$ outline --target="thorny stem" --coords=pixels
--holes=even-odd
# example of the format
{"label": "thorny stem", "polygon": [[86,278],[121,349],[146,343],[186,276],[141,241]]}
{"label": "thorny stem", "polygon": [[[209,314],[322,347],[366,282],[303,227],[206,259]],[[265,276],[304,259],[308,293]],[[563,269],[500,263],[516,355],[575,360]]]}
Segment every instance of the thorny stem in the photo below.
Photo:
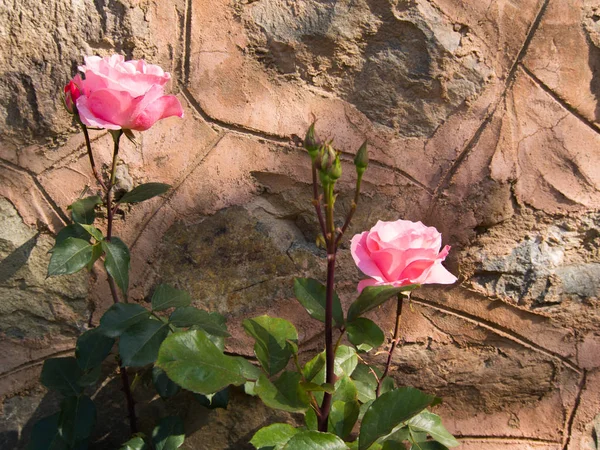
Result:
{"label": "thorny stem", "polygon": [[83,123],[79,122],[83,132],[85,139],[87,151],[88,156],[93,174],[95,178],[105,192],[108,189],[97,170],[94,159],[88,130],[86,126]]}
{"label": "thorny stem", "polygon": [[[115,183],[116,169],[117,164],[120,138],[123,133],[122,129],[115,131],[110,131],[114,141],[113,158],[108,186],[104,186],[106,193],[107,223],[107,234],[105,239],[110,242],[112,235],[112,226],[114,214],[112,202],[112,189]],[[132,434],[137,433],[137,421],[135,413],[135,402],[131,390],[127,369],[123,364],[119,357],[119,369],[123,387],[123,391],[126,398],[130,427]],[[110,287],[111,293],[114,303],[119,303],[119,298],[115,281],[111,275],[107,273],[108,282]]]}
{"label": "thorny stem", "polygon": [[313,193],[313,205],[314,205],[323,237],[326,239],[326,229],[325,224],[322,213],[319,197],[317,179],[317,169],[314,163],[312,165],[312,171]]}
{"label": "thorny stem", "polygon": [[[334,364],[335,353],[333,346],[333,329],[332,322],[334,286],[335,262],[336,258],[335,235],[333,212],[334,205],[333,188],[333,182],[324,188],[327,198],[326,210],[327,216],[326,226],[327,252],[327,271],[325,321],[326,369],[326,383],[333,385],[335,383]],[[332,397],[330,393],[325,392],[318,419],[318,427],[320,432],[326,432],[328,425],[328,419],[331,407]]]}
{"label": "thorny stem", "polygon": [[402,312],[403,301],[402,294],[398,292],[397,298],[397,302],[396,319],[394,333],[386,364],[385,369],[381,377],[379,378],[376,390],[376,397],[378,398],[380,395],[381,387],[384,380],[388,374],[391,364],[393,353],[397,345],[399,338],[399,330],[400,320]]}

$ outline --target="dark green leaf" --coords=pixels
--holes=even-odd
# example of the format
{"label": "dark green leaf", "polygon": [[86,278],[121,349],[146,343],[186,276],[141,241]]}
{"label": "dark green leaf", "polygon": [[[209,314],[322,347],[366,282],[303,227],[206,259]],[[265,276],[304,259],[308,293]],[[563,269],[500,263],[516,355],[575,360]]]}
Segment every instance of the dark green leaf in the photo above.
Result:
{"label": "dark green leaf", "polygon": [[348,311],[348,322],[352,322],[360,316],[382,304],[390,298],[401,292],[411,291],[419,287],[419,285],[409,285],[400,287],[386,286],[369,286],[363,289],[363,290],[355,302],[353,302]]}
{"label": "dark green leaf", "polygon": [[87,264],[87,270],[91,270],[95,262],[103,255],[103,251],[102,246],[100,242],[98,242],[92,246],[92,254],[90,260]]}
{"label": "dark green leaf", "polygon": [[315,410],[312,408],[310,408],[306,411],[305,416],[305,424],[307,429],[309,430],[318,431],[318,419]]}
{"label": "dark green leaf", "polygon": [[141,202],[162,194],[168,191],[171,187],[170,185],[162,183],[152,182],[140,185],[128,192],[119,200],[119,203],[136,203]]}
{"label": "dark green leaf", "polygon": [[137,436],[124,443],[120,450],[150,450],[150,449],[142,437],[138,436]]}
{"label": "dark green leaf", "polygon": [[74,446],[78,442],[82,441],[88,438],[91,434],[95,425],[96,419],[96,409],[92,400],[86,396],[82,395],[80,396],[73,396],[65,398],[61,403],[61,410],[59,418],[59,427],[62,437],[70,446]]}
{"label": "dark green leaf", "polygon": [[199,402],[203,406],[210,409],[216,409],[221,408],[226,409],[229,401],[229,387],[228,387],[214,394],[206,395],[198,394],[194,394],[194,396]]}
{"label": "dark green leaf", "polygon": [[154,366],[152,372],[152,378],[154,386],[156,390],[160,397],[164,399],[172,397],[180,391],[180,387],[178,385],[168,378],[167,374],[161,369],[158,367]]}
{"label": "dark green leaf", "polygon": [[100,328],[102,333],[110,337],[118,337],[129,327],[149,317],[151,313],[142,306],[134,303],[118,303],[112,305],[105,313],[100,320]]}
{"label": "dark green leaf", "polygon": [[351,376],[354,382],[358,392],[358,398],[361,403],[365,403],[370,400],[374,400],[376,396],[377,379],[368,365],[361,363],[359,363],[353,372]]}
{"label": "dark green leaf", "polygon": [[90,196],[76,201],[67,208],[71,210],[72,218],[74,222],[82,224],[93,224],[95,217],[95,207],[102,204],[102,199],[98,196]]}
{"label": "dark green leaf", "polygon": [[148,318],[137,323],[126,329],[121,335],[119,341],[119,351],[124,365],[132,367],[141,367],[155,362],[159,351],[159,347],[168,334],[169,330],[168,325],[161,321],[153,320]]}
{"label": "dark green leaf", "polygon": [[[298,300],[306,309],[310,316],[324,323],[325,319],[326,291],[326,286],[314,279],[308,278],[294,278],[294,289],[295,295]],[[334,291],[333,302],[333,319],[336,326],[341,327],[345,324],[340,300],[337,294]]]}
{"label": "dark green leaf", "polygon": [[176,289],[166,284],[161,284],[155,289],[151,302],[153,311],[161,311],[173,307],[184,307],[190,305],[191,301],[190,295],[185,291]]}
{"label": "dark green leaf", "polygon": [[102,241],[102,248],[106,254],[105,261],[105,266],[107,271],[114,279],[116,283],[123,292],[127,293],[129,282],[129,276],[130,256],[129,249],[123,241],[116,237],[112,237],[110,242],[108,241]]}
{"label": "dark green leaf", "polygon": [[100,378],[101,374],[101,366],[99,365],[85,372],[78,381],[79,386],[86,387],[91,386],[96,384]]}
{"label": "dark green leaf", "polygon": [[390,440],[386,440],[383,444],[382,450],[406,450],[406,446],[400,441]]}
{"label": "dark green leaf", "polygon": [[68,237],[59,244],[56,245],[53,249],[48,269],[48,276],[71,274],[76,272],[84,268],[92,258],[92,245],[85,240],[72,237]]}
{"label": "dark green leaf", "polygon": [[378,439],[392,432],[394,428],[416,415],[432,403],[435,397],[424,393],[414,388],[408,387],[403,387],[383,394],[372,403],[363,418],[360,429],[359,440],[359,450],[365,450]]}
{"label": "dark green leaf", "polygon": [[288,424],[282,423],[277,423],[262,428],[255,433],[250,442],[256,449],[269,449],[284,445],[286,443],[296,434],[301,431]]}
{"label": "dark green leaf", "polygon": [[300,382],[301,386],[305,391],[312,392],[327,392],[332,394],[335,390],[334,386],[331,384],[326,383],[320,384],[318,384],[310,382]]}
{"label": "dark green leaf", "polygon": [[[310,382],[313,382],[317,376],[317,375],[322,374],[324,375],[324,368],[326,364],[325,353],[322,352],[318,354],[313,358],[307,362],[302,370],[302,372],[306,380]],[[314,383],[319,384],[324,383],[324,376],[323,379],[319,379]]]}
{"label": "dark green leaf", "polygon": [[58,425],[60,412],[51,416],[46,417],[36,422],[32,429],[30,442],[27,447],[27,450],[69,450],[69,447],[60,435]]}
{"label": "dark green leaf", "polygon": [[292,372],[284,371],[278,379],[273,383],[262,373],[255,387],[255,391],[264,403],[269,407],[290,412],[305,412],[309,406],[309,398],[306,392],[302,388],[300,384],[301,380],[301,375],[296,372]]}
{"label": "dark green leaf", "polygon": [[85,371],[89,370],[100,365],[109,354],[114,344],[115,340],[103,334],[101,328],[94,328],[83,333],[78,339],[76,345],[75,355],[80,368]]}
{"label": "dark green leaf", "polygon": [[348,448],[344,441],[332,434],[328,433],[323,433],[316,431],[303,431],[293,436],[287,443],[283,449],[286,450],[347,450]]}
{"label": "dark green leaf", "polygon": [[354,401],[347,402],[341,401],[333,401],[328,421],[328,431],[333,433],[345,440],[350,434],[359,416],[360,406],[357,400]]}
{"label": "dark green leaf", "polygon": [[224,355],[207,336],[204,332],[197,330],[191,330],[172,334],[166,338],[160,349],[156,365],[163,369],[172,380],[182,387],[196,393],[205,394],[211,394],[219,391],[231,384],[236,385],[243,385],[250,378],[256,374],[256,368],[243,358]]}
{"label": "dark green leaf", "polygon": [[178,308],[170,316],[169,320],[175,327],[185,328],[193,326],[196,326],[203,330],[207,333],[214,336],[228,337],[230,335],[227,331],[225,323],[225,319],[221,314],[214,312],[209,313],[191,306]]}
{"label": "dark green leaf", "polygon": [[459,442],[446,429],[442,424],[441,419],[438,415],[425,410],[409,420],[407,425],[413,430],[415,430],[428,433],[433,439],[447,447],[455,447],[459,445]]}
{"label": "dark green leaf", "polygon": [[292,349],[287,341],[289,340],[297,343],[298,337],[296,329],[291,323],[286,320],[278,318],[273,318],[265,315],[256,318],[243,320],[243,325],[246,332],[255,339],[254,351],[259,361],[266,372],[271,376],[285,368],[292,354]]}
{"label": "dark green leaf", "polygon": [[[84,240],[89,243],[90,239],[90,236],[79,224],[75,223],[62,228],[56,236],[55,245],[56,246],[63,242],[68,238],[71,237]],[[51,251],[49,252],[54,252],[54,247]]]}
{"label": "dark green leaf", "polygon": [[340,345],[337,350],[335,355],[334,364],[334,371],[336,376],[340,377],[344,375],[350,376],[354,371],[358,363],[358,358],[356,352],[353,348],[344,345]]}
{"label": "dark green leaf", "polygon": [[185,433],[183,424],[180,418],[175,416],[169,416],[162,419],[152,432],[152,441],[156,450],[176,450],[184,443],[185,437]]}
{"label": "dark green leaf", "polygon": [[81,394],[82,388],[78,382],[83,373],[74,357],[63,357],[61,358],[51,358],[44,361],[40,379],[41,383],[49,389],[57,391],[66,396]]}
{"label": "dark green leaf", "polygon": [[101,241],[105,238],[104,237],[101,231],[92,225],[84,224],[83,223],[79,225],[91,236],[97,241]]}
{"label": "dark green leaf", "polygon": [[383,331],[372,321],[370,319],[359,317],[348,324],[347,328],[348,338],[351,343],[356,346],[358,350],[367,352],[374,348],[376,348],[383,344],[385,337]]}

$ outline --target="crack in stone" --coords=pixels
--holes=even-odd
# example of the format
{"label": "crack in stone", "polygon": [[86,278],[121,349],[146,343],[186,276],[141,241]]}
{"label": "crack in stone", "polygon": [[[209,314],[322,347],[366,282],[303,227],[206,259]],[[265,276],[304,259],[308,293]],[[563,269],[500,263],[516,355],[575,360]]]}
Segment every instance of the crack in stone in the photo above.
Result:
{"label": "crack in stone", "polygon": [[581,397],[586,385],[587,377],[587,370],[583,370],[580,380],[578,384],[578,389],[577,394],[573,408],[570,414],[567,419],[563,433],[564,433],[564,441],[563,450],[568,450],[569,445],[572,437],[572,430],[575,420],[576,415],[581,401]]}
{"label": "crack in stone", "polygon": [[496,334],[512,341],[524,347],[547,356],[553,359],[558,359],[564,365],[578,374],[582,374],[582,369],[567,358],[541,346],[507,328],[501,326],[492,322],[478,317],[471,314],[448,307],[423,298],[415,297],[413,294],[412,301],[416,303],[462,319],[482,327]]}

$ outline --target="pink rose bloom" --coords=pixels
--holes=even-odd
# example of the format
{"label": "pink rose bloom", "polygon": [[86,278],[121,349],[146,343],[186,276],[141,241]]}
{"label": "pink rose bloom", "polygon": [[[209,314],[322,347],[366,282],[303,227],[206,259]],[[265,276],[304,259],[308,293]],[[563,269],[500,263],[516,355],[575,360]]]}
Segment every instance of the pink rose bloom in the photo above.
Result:
{"label": "pink rose bloom", "polygon": [[445,269],[442,264],[451,247],[446,245],[440,253],[441,235],[434,227],[428,227],[421,223],[402,220],[393,222],[378,221],[376,225],[370,230],[354,236],[351,241],[351,253],[359,269],[372,279],[362,280],[358,285],[359,292],[368,286],[390,285],[397,287],[413,284],[452,284],[458,279]]}
{"label": "pink rose bloom", "polygon": [[83,81],[78,75],[73,81],[82,94],[75,100],[80,119],[86,126],[113,130],[126,129],[142,131],[148,129],[158,120],[172,116],[183,117],[183,109],[178,99],[172,95],[163,95],[164,86],[171,78],[170,74],[156,65],[147,64],[144,60],[125,61],[123,56],[115,54],[109,57],[86,56],[84,66],[79,66],[79,70],[85,74]]}

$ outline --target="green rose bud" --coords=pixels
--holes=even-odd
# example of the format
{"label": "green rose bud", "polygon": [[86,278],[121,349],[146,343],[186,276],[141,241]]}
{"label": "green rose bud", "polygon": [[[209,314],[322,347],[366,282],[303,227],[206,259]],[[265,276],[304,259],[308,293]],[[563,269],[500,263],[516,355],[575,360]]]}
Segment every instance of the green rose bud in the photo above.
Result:
{"label": "green rose bud", "polygon": [[328,172],[330,179],[334,181],[341,177],[342,171],[341,161],[340,160],[339,155],[336,155],[335,159]]}
{"label": "green rose bud", "polygon": [[366,139],[359,149],[354,159],[354,163],[358,174],[362,175],[366,169],[369,161],[367,145]]}
{"label": "green rose bud", "polygon": [[304,147],[308,152],[312,160],[314,161],[319,151],[320,145],[315,133],[315,123],[313,122],[308,129],[303,143]]}

